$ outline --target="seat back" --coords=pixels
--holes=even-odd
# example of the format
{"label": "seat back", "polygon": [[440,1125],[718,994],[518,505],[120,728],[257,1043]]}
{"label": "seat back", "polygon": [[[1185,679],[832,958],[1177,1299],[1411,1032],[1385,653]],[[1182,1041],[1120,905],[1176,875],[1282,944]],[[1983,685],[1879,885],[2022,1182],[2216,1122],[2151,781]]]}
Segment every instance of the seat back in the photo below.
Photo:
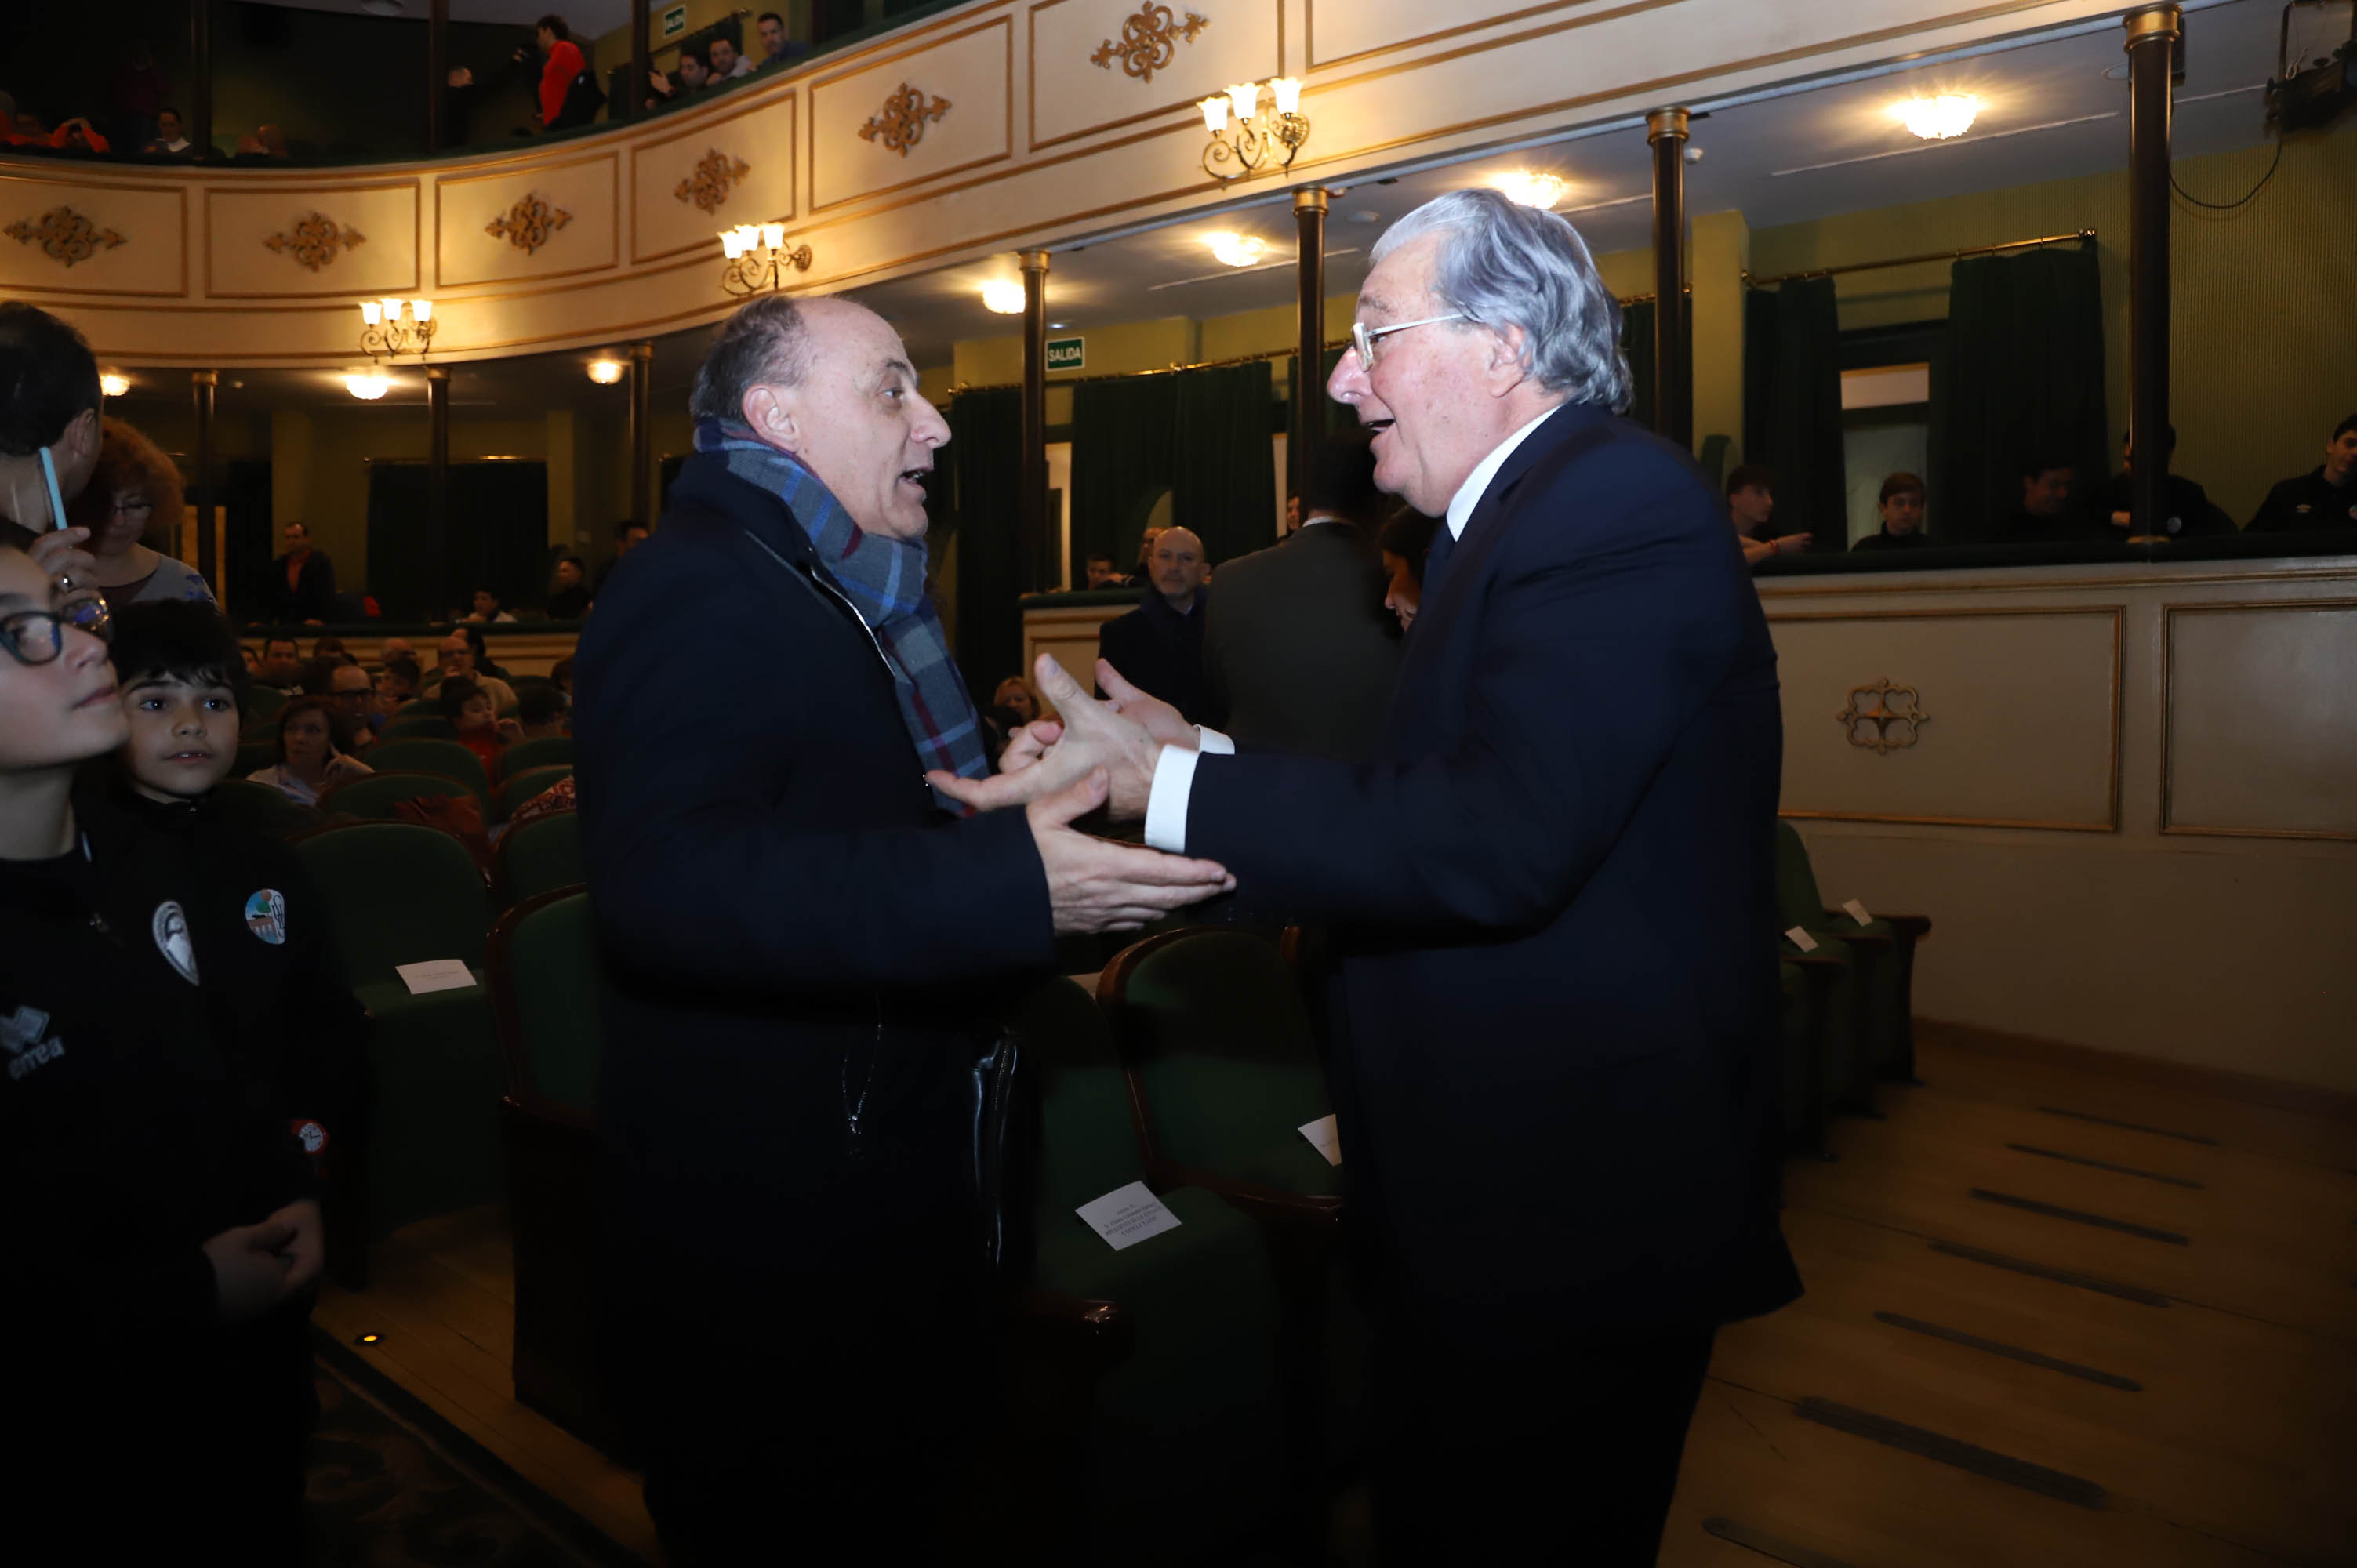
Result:
{"label": "seat back", "polygon": [[276,760],[275,739],[266,737],[259,739],[244,739],[240,742],[231,771],[234,777],[243,779],[254,772],[272,767]]}
{"label": "seat back", "polygon": [[372,822],[333,826],[298,842],[296,848],[326,900],[348,974],[355,985],[396,979],[394,966],[434,959],[459,959],[479,967],[490,915],[487,890],[468,848],[450,834],[417,824]]}
{"label": "seat back", "polygon": [[207,796],[221,817],[231,823],[267,836],[283,840],[320,825],[324,818],[319,811],[296,803],[275,788],[241,778],[225,779]]}
{"label": "seat back", "polygon": [[439,775],[405,772],[378,772],[352,777],[338,783],[321,797],[319,810],[328,817],[369,821],[393,821],[396,816],[396,803],[420,796],[475,798],[475,791],[466,783]]}
{"label": "seat back", "polygon": [[242,717],[247,718],[273,719],[290,699],[285,693],[273,687],[255,686],[249,691],[240,704]]}
{"label": "seat back", "polygon": [[570,765],[575,760],[573,737],[569,736],[554,736],[521,741],[509,747],[501,756],[502,774],[511,776],[522,770],[557,765]]}
{"label": "seat back", "polygon": [[1788,929],[1796,925],[1812,930],[1825,925],[1825,906],[1822,900],[1804,840],[1787,822],[1777,822],[1776,893],[1780,928]]}
{"label": "seat back", "polygon": [[1164,1180],[1169,1165],[1295,1192],[1333,1193],[1340,1177],[1298,1130],[1329,1112],[1330,1103],[1309,1017],[1292,972],[1275,945],[1261,935],[1231,929],[1192,929],[1156,935],[1125,951],[1103,973],[1100,992],[1132,1090],[1135,1115],[1150,1167]]}
{"label": "seat back", "polygon": [[494,817],[503,822],[511,815],[517,807],[573,773],[570,763],[530,768],[522,772],[510,771],[497,790],[494,799]]}
{"label": "seat back", "polygon": [[433,739],[457,741],[457,733],[454,725],[437,712],[430,710],[397,713],[388,720],[382,733],[380,743],[411,739]]}
{"label": "seat back", "polygon": [[554,1104],[587,1117],[594,1104],[602,1045],[598,956],[587,892],[576,887],[543,895],[517,906],[500,919],[490,939],[486,965],[507,1073],[509,1096],[528,1108]]}
{"label": "seat back", "polygon": [[567,811],[535,819],[503,833],[494,852],[494,881],[501,897],[511,906],[554,890],[586,882],[586,873],[576,813]]}
{"label": "seat back", "polygon": [[1069,1216],[1072,1209],[1144,1176],[1144,1161],[1130,1117],[1129,1093],[1103,1014],[1093,998],[1075,982],[1060,976],[1042,983],[1027,996],[1008,1021],[1021,1037],[1021,1070],[1028,1081],[1038,1120],[1038,1147],[1033,1156],[1036,1206],[1042,1215]]}
{"label": "seat back", "polygon": [[455,739],[419,738],[387,739],[372,748],[367,761],[371,768],[381,771],[405,771],[442,775],[466,784],[487,803],[490,793],[488,775],[480,759],[468,746]]}

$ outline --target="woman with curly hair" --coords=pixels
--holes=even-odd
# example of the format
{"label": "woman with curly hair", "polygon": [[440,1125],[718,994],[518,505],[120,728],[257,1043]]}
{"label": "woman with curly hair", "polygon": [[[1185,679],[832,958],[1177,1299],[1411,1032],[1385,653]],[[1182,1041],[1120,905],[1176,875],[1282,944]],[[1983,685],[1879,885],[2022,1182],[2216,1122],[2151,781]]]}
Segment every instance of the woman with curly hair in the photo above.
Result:
{"label": "woman with curly hair", "polygon": [[112,613],[133,602],[174,599],[211,601],[213,596],[202,577],[191,567],[148,546],[141,539],[152,524],[176,527],[183,512],[183,480],[174,462],[150,438],[118,418],[103,419],[100,454],[90,483],[69,508],[69,520],[91,531],[88,549],[97,561],[94,582]]}

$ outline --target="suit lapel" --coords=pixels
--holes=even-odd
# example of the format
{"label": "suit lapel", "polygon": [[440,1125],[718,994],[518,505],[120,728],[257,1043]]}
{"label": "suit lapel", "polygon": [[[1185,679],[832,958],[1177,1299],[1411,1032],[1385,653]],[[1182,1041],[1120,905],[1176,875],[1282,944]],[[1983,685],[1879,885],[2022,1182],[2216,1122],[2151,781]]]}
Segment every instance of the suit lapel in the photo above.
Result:
{"label": "suit lapel", "polygon": [[1484,563],[1515,521],[1506,506],[1523,476],[1575,435],[1613,417],[1609,411],[1590,405],[1565,404],[1510,455],[1469,516],[1462,538],[1450,542],[1445,520],[1427,562],[1423,597],[1427,608],[1418,616],[1419,634],[1429,625],[1434,636],[1411,639],[1408,658],[1415,660],[1417,641],[1438,642],[1443,627],[1453,624]]}

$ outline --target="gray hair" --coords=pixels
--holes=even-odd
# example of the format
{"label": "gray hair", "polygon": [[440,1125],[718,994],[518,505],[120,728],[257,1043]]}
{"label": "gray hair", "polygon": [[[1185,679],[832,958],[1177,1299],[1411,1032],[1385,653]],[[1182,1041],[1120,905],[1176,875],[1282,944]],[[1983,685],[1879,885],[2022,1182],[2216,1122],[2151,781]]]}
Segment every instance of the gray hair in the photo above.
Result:
{"label": "gray hair", "polygon": [[696,420],[716,419],[742,424],[744,395],[757,382],[789,388],[799,384],[808,371],[812,356],[803,314],[793,298],[767,294],[746,304],[722,325],[695,377],[690,402],[690,415]]}
{"label": "gray hair", "polygon": [[1377,263],[1403,245],[1427,233],[1445,233],[1436,257],[1433,286],[1437,298],[1474,323],[1498,329],[1518,326],[1523,331],[1522,364],[1544,389],[1566,394],[1570,401],[1626,412],[1631,400],[1631,371],[1620,347],[1621,316],[1617,301],[1604,285],[1585,243],[1567,220],[1548,211],[1524,206],[1491,188],[1474,188],[1449,192],[1411,211],[1383,232],[1370,256]]}

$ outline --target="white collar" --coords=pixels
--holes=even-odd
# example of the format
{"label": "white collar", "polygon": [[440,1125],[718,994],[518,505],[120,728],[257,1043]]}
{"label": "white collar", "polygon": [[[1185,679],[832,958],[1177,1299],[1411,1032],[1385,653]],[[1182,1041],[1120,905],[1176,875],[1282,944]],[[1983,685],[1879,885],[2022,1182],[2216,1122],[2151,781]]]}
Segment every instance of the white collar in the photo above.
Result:
{"label": "white collar", "polygon": [[1504,440],[1478,463],[1448,503],[1445,518],[1453,539],[1460,540],[1468,521],[1506,460],[1523,442],[1563,405],[1552,405]]}
{"label": "white collar", "polygon": [[1350,527],[1356,526],[1345,519],[1329,514],[1321,513],[1306,518],[1298,524],[1297,532],[1315,526],[1325,525]]}

